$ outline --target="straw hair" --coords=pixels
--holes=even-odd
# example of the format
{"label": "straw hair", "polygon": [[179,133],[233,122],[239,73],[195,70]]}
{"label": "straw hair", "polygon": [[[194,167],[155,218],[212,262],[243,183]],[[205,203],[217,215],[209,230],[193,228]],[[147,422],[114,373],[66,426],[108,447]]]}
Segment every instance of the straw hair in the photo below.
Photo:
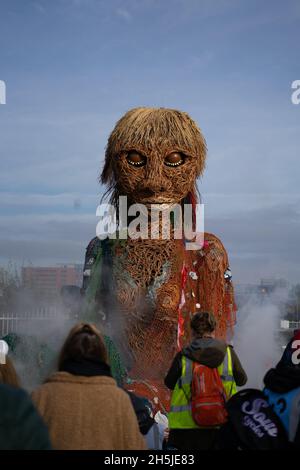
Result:
{"label": "straw hair", "polygon": [[196,124],[187,113],[176,110],[164,108],[148,108],[140,107],[128,111],[117,123],[108,140],[105,156],[105,164],[100,179],[102,183],[108,185],[108,190],[106,195],[110,193],[112,202],[116,200],[116,191],[118,194],[118,174],[116,174],[116,161],[120,153],[134,149],[144,154],[160,151],[165,153],[173,151],[180,151],[196,159],[196,171],[195,178],[202,175],[205,167],[206,153],[206,142],[200,130]]}

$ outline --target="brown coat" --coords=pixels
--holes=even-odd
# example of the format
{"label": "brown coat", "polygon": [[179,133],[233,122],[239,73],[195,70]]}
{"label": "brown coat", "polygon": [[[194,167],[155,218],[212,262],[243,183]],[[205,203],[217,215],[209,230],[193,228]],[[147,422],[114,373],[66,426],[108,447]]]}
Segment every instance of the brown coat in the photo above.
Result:
{"label": "brown coat", "polygon": [[97,376],[89,377],[72,375],[66,372],[56,372],[44,384],[32,393],[32,398],[49,429],[50,436],[54,449],[67,450],[82,450],[87,449],[102,450],[141,450],[146,448],[144,439],[139,430],[137,420],[129,398],[124,391],[118,388],[114,379],[107,376]]}

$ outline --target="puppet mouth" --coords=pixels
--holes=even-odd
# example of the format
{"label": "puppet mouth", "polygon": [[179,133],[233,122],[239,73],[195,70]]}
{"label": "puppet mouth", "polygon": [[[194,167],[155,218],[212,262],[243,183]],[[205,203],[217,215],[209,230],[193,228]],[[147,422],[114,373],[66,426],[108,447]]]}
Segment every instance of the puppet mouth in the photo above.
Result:
{"label": "puppet mouth", "polygon": [[163,197],[147,198],[142,198],[140,199],[140,203],[147,204],[169,204],[174,203],[174,200],[172,198],[168,198],[161,196]]}
{"label": "puppet mouth", "polygon": [[169,204],[177,202],[175,197],[171,195],[164,192],[158,193],[150,189],[144,189],[146,190],[138,191],[135,196],[135,199],[134,197],[136,203],[147,204]]}

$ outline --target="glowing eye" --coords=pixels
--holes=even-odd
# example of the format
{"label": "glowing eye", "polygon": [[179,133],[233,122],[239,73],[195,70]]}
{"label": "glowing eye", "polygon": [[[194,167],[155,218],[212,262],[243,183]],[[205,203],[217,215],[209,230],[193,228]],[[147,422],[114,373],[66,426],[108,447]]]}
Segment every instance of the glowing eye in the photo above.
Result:
{"label": "glowing eye", "polygon": [[173,152],[166,156],[165,160],[165,164],[168,166],[175,167],[180,165],[184,163],[185,159],[183,154],[178,152]]}
{"label": "glowing eye", "polygon": [[128,153],[126,157],[127,161],[130,165],[137,166],[137,167],[144,166],[146,163],[146,157],[145,157],[137,152],[133,151],[132,151]]}

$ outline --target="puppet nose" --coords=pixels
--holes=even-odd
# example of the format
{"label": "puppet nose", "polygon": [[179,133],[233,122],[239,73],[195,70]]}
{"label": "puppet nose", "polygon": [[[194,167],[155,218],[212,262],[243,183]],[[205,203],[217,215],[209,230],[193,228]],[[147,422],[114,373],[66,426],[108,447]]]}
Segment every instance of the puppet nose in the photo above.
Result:
{"label": "puppet nose", "polygon": [[153,180],[149,181],[145,180],[147,181],[144,181],[141,187],[142,190],[146,192],[149,192],[149,195],[153,195],[156,193],[160,193],[165,192],[169,190],[171,186],[168,182],[164,182],[154,181]]}
{"label": "puppet nose", "polygon": [[141,189],[147,191],[151,192],[151,196],[155,194],[162,193],[169,191],[172,187],[171,181],[163,174],[163,167],[155,162],[149,162],[149,165],[147,165],[145,178],[140,184]]}

